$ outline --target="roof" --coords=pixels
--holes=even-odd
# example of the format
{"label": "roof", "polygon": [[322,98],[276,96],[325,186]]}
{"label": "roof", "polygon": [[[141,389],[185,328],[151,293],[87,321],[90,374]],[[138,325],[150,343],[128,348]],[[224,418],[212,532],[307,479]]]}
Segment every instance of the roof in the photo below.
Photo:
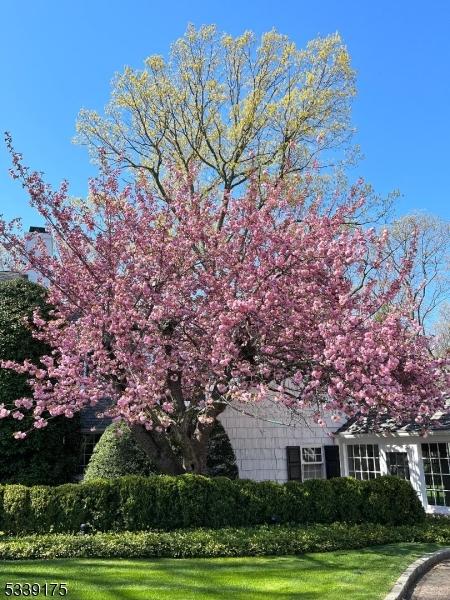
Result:
{"label": "roof", "polygon": [[0,271],[0,281],[8,281],[20,278],[21,279],[28,279],[28,275],[21,273],[17,271]]}
{"label": "roof", "polygon": [[108,425],[112,422],[111,418],[105,417],[98,417],[96,413],[101,413],[110,407],[110,400],[107,398],[103,398],[94,406],[89,406],[80,411],[81,425],[81,430],[86,431],[95,428],[96,432],[101,432],[105,430]]}
{"label": "roof", "polygon": [[[347,422],[335,432],[336,435],[343,434],[357,435],[361,434],[378,433],[396,433],[401,432],[405,433],[418,434],[423,431],[424,427],[412,421],[407,422],[399,425],[395,420],[388,416],[379,416],[371,415],[362,417],[354,417]],[[450,411],[445,412],[436,413],[431,419],[426,428],[429,431],[445,431],[450,430]]]}

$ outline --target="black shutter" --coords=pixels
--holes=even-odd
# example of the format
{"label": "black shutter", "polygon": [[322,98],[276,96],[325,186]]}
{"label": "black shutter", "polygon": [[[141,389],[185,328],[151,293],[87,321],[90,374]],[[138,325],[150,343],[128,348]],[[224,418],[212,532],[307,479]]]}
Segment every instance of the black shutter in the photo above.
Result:
{"label": "black shutter", "polygon": [[326,478],[329,479],[336,477],[340,477],[340,469],[339,450],[339,446],[335,445],[324,446],[325,454]]}
{"label": "black shutter", "polygon": [[287,462],[288,480],[302,481],[301,471],[300,446],[286,446],[287,456]]}

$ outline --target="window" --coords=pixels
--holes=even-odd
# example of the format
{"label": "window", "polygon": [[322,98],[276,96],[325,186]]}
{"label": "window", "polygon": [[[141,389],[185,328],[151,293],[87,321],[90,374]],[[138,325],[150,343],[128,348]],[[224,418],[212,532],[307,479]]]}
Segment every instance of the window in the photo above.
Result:
{"label": "window", "polygon": [[381,475],[379,453],[379,448],[377,444],[352,444],[347,446],[349,475],[357,479],[373,479]]}
{"label": "window", "polygon": [[302,468],[303,480],[312,479],[323,479],[323,466],[322,447],[309,447],[307,448],[302,448],[302,452],[301,456],[302,460]]}
{"label": "window", "polygon": [[290,446],[286,448],[287,454],[288,479],[300,481],[310,479],[322,479],[324,475],[323,454],[321,447],[306,447],[302,448],[298,446]]}
{"label": "window", "polygon": [[86,468],[95,446],[99,440],[102,434],[102,432],[98,433],[83,433],[82,436],[81,445],[80,462],[78,467],[78,471],[80,475],[84,474]]}
{"label": "window", "polygon": [[406,480],[410,480],[410,475],[408,459],[407,452],[386,452],[387,469],[389,474],[395,476],[399,477]]}
{"label": "window", "polygon": [[424,470],[428,504],[440,506],[450,506],[450,443],[424,443],[422,446],[422,453]]}

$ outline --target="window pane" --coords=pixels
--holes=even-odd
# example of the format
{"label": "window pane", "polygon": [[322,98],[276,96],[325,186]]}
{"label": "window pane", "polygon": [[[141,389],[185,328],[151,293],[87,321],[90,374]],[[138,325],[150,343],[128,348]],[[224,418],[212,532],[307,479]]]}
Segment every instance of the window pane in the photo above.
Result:
{"label": "window pane", "polygon": [[305,464],[304,466],[303,464],[303,478],[304,480],[311,479],[320,479],[323,477],[322,470],[322,465],[309,464]]}
{"label": "window pane", "polygon": [[86,468],[90,459],[94,449],[102,434],[100,433],[82,433],[81,438],[81,445],[80,460],[77,471],[80,475],[84,474]]}
{"label": "window pane", "polygon": [[438,447],[440,458],[444,458],[448,456],[447,449],[447,444],[443,443],[439,443],[441,444],[438,444]]}
{"label": "window pane", "polygon": [[302,451],[302,457],[304,462],[316,462],[314,448],[303,448]]}
{"label": "window pane", "polygon": [[429,458],[430,456],[429,448],[429,444],[422,444],[422,452],[423,458]]}
{"label": "window pane", "polygon": [[406,452],[387,452],[386,455],[388,473],[392,475],[400,477],[408,480],[410,479],[408,457]]}
{"label": "window pane", "polygon": [[302,465],[303,479],[316,479],[323,478],[322,449],[321,447],[313,447],[309,448],[302,448]]}
{"label": "window pane", "polygon": [[352,444],[347,447],[348,451],[348,460],[349,474],[359,479],[368,479],[377,477],[381,474],[379,462],[379,449],[377,444]]}
{"label": "window pane", "polygon": [[438,458],[438,445],[436,444],[429,444],[429,450],[431,458]]}
{"label": "window pane", "polygon": [[427,497],[429,505],[450,506],[449,444],[445,443],[438,444],[422,444],[422,450],[423,464],[425,476],[425,482],[427,490]]}

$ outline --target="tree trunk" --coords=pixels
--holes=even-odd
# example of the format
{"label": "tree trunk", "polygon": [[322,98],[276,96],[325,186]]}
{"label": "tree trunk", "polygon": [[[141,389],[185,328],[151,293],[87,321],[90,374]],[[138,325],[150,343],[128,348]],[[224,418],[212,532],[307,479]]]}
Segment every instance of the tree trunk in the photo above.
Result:
{"label": "tree trunk", "polygon": [[135,439],[138,444],[151,460],[157,468],[159,472],[171,475],[178,475],[185,472],[179,457],[177,457],[167,439],[164,439],[163,435],[153,431],[147,431],[144,426],[134,425],[131,430]]}
{"label": "tree trunk", "polygon": [[[207,462],[209,435],[203,435],[201,440],[194,439],[184,436],[181,444],[171,444],[169,439],[170,435],[146,430],[143,426],[134,425],[131,429],[134,437],[138,444],[147,455],[160,473],[172,475],[177,475],[185,473],[193,473],[207,475]],[[173,446],[178,448],[179,445],[179,451],[175,451]]]}
{"label": "tree trunk", "polygon": [[193,438],[185,438],[183,445],[183,450],[182,463],[185,472],[208,475],[207,466],[208,445],[209,439],[209,435],[207,436],[203,436],[201,440]]}
{"label": "tree trunk", "polygon": [[214,414],[210,423],[201,423],[196,420],[191,421],[185,413],[180,422],[173,425],[165,432],[147,431],[143,426],[135,425],[130,428],[137,442],[154,464],[158,471],[165,474],[176,475],[185,473],[208,474],[207,464],[208,450],[210,435],[216,421],[216,417],[223,411],[225,407],[215,407]]}

